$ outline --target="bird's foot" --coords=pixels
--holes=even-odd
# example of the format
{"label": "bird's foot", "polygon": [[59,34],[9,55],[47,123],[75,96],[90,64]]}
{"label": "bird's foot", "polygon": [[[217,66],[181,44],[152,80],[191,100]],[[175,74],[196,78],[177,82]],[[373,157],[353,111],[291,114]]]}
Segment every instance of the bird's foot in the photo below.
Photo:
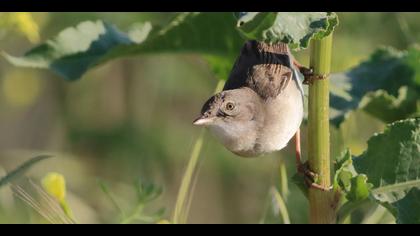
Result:
{"label": "bird's foot", "polygon": [[305,184],[308,188],[314,188],[323,191],[330,191],[332,188],[332,186],[328,187],[325,187],[321,185],[316,183],[316,181],[318,178],[318,174],[310,170],[308,162],[303,163],[305,164],[300,163],[298,166],[298,173],[302,175],[303,175]]}
{"label": "bird's foot", "polygon": [[303,84],[304,84],[308,85],[313,83],[315,80],[319,80],[326,79],[327,77],[327,75],[315,75],[313,70],[312,68],[308,68],[304,66],[295,60],[294,61],[294,65],[297,67],[301,74],[303,74],[304,78]]}
{"label": "bird's foot", "polygon": [[304,67],[303,66],[299,68],[299,71],[303,74],[304,78],[303,84],[304,84],[308,85],[313,83],[316,80],[322,80],[327,78],[327,75],[315,75],[313,71],[313,69]]}

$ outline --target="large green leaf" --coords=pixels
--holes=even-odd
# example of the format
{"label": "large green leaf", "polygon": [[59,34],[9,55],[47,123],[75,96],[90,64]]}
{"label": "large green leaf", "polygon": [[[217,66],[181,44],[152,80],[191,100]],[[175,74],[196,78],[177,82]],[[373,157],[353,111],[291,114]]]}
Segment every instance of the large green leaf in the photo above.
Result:
{"label": "large green leaf", "polygon": [[396,202],[391,204],[391,211],[394,212],[395,217],[396,215],[397,223],[402,224],[420,224],[420,212],[419,214],[420,206],[420,189],[414,188],[412,188],[404,198]]}
{"label": "large green leaf", "polygon": [[291,48],[296,49],[306,48],[312,38],[320,39],[330,34],[338,23],[338,18],[335,13],[319,12],[279,12],[275,13],[271,12],[258,13],[254,12],[247,12],[237,14],[238,19],[238,23],[237,25],[241,33],[248,38],[257,39],[257,40],[271,43],[284,42],[289,44]]}
{"label": "large green leaf", "polygon": [[363,110],[387,123],[391,123],[391,122],[405,118],[414,117],[420,117],[420,103],[419,96],[418,92],[414,89],[410,87],[406,86],[402,86],[398,91],[398,97],[389,94],[383,90],[377,90],[377,91],[368,93],[360,102],[360,106]]}
{"label": "large green leaf", "polygon": [[414,187],[420,188],[420,118],[416,119],[409,119],[395,122],[387,126],[386,130],[382,133],[374,135],[368,142],[368,149],[361,155],[353,160],[354,167],[358,173],[367,174],[369,183],[373,183],[372,194],[378,201],[392,203],[404,198],[409,190]]}
{"label": "large green leaf", "polygon": [[[79,78],[88,70],[98,65],[119,57],[149,53],[199,53],[205,55],[217,77],[222,79],[226,78],[245,39],[241,37],[236,27],[237,23],[233,13],[180,13],[163,27],[155,26],[148,22],[134,24],[128,33],[123,33],[111,24],[101,21],[85,21],[76,26],[65,29],[53,38],[27,52],[21,57],[16,57],[3,53],[7,60],[17,66],[31,67],[49,69],[68,80],[74,80]],[[246,32],[247,39],[263,39],[264,41],[275,42],[281,41],[290,43],[291,47],[306,47],[311,38],[320,38],[330,33],[337,23],[337,16],[333,13],[259,13],[239,27],[241,32]],[[240,16],[239,22],[248,19],[250,14],[245,13]]]}
{"label": "large green leaf", "polygon": [[368,142],[368,148],[363,154],[358,157],[352,157],[348,149],[336,158],[334,182],[334,190],[342,193],[348,201],[339,210],[340,221],[342,222],[353,210],[359,207],[368,201],[376,202],[385,206],[396,217],[397,223],[414,223],[420,221],[420,177],[420,118],[415,119],[408,119],[395,122],[387,126],[386,130],[382,133],[374,135]]}
{"label": "large green leaf", "polygon": [[54,38],[30,50],[21,57],[16,57],[4,54],[7,60],[17,66],[31,67],[49,69],[68,80],[74,80],[80,78],[87,70],[116,58],[126,56],[149,53],[199,53],[211,56],[216,71],[221,71],[221,75],[226,75],[225,68],[230,68],[244,41],[235,29],[236,22],[232,13],[180,13],[164,27],[153,26],[148,22],[134,24],[128,33],[123,33],[111,24],[101,21],[89,21],[83,22],[76,26],[65,29]]}
{"label": "large green leaf", "polygon": [[398,51],[391,48],[382,48],[373,53],[371,57],[365,62],[345,73],[339,74],[333,74],[331,77],[331,91],[330,102],[333,109],[331,111],[331,117],[334,124],[339,125],[352,110],[357,109],[361,109],[381,120],[388,123],[401,119],[418,116],[420,111],[420,49],[417,47],[413,47],[405,51]]}
{"label": "large green leaf", "polygon": [[0,188],[10,182],[21,176],[31,167],[35,164],[43,160],[51,157],[52,156],[42,155],[33,158],[27,161],[18,167],[14,170],[7,174],[7,175],[0,178]]}

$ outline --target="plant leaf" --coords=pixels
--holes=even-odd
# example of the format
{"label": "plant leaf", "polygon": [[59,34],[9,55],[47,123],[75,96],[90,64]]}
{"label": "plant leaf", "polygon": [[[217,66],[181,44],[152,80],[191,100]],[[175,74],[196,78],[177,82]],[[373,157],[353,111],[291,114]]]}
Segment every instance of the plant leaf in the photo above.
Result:
{"label": "plant leaf", "polygon": [[387,126],[384,132],[373,136],[368,142],[368,148],[362,155],[353,159],[354,167],[358,173],[362,173],[368,176],[368,181],[373,184],[372,195],[381,202],[387,202],[392,203],[404,198],[409,190],[414,187],[420,187],[420,118],[410,119],[395,122]]}
{"label": "plant leaf", "polygon": [[250,39],[254,39],[270,43],[276,43],[281,42],[288,43],[292,49],[299,49],[306,48],[312,38],[321,39],[331,33],[338,24],[338,18],[335,13],[327,12],[280,12],[274,13],[264,12],[260,13],[252,12],[241,13],[237,14],[238,20],[237,26],[240,32],[246,37]]}
{"label": "plant leaf", "polygon": [[394,214],[396,218],[396,222],[399,224],[419,224],[420,222],[420,214],[418,210],[419,208],[420,210],[420,189],[416,188],[414,188],[409,191],[405,197],[400,200],[396,202],[391,204],[391,207],[395,209],[394,210],[390,212],[395,212]]}
{"label": "plant leaf", "polygon": [[339,191],[344,194],[344,195],[347,200],[355,202],[365,200],[369,196],[372,185],[366,181],[368,180],[366,175],[362,174],[358,174],[355,170],[353,166],[352,156],[349,149],[347,149],[340,154],[340,155],[336,157],[335,166],[335,170],[334,181],[333,186],[335,191]]}
{"label": "plant leaf", "polygon": [[[121,57],[151,53],[199,53],[205,56],[216,75],[220,79],[226,78],[245,39],[240,35],[235,27],[237,23],[232,13],[181,13],[163,27],[153,25],[149,22],[134,23],[129,32],[123,33],[114,26],[103,21],[85,21],[74,27],[70,27],[63,30],[54,38],[30,50],[21,57],[16,57],[3,53],[8,61],[17,66],[49,69],[68,80],[75,80],[81,77],[87,71],[110,60]],[[292,47],[306,47],[311,38],[321,38],[329,34],[338,23],[336,13],[255,13],[253,18],[251,13],[238,14],[239,22],[247,20],[245,24],[239,28],[248,38],[273,42],[281,41],[290,43]]]}
{"label": "plant leaf", "polygon": [[355,175],[351,169],[349,168],[352,168],[352,157],[349,149],[344,150],[340,155],[335,158],[334,167],[335,171],[334,172],[334,180],[333,184],[334,190],[338,190],[340,188],[345,191],[349,193],[351,186],[351,178]]}
{"label": "plant leaf", "polygon": [[383,90],[378,90],[374,92],[370,92],[363,97],[359,105],[363,110],[387,123],[406,118],[413,117],[420,117],[420,111],[419,107],[420,103],[419,99],[418,94],[413,88],[406,86],[402,86],[398,91],[398,97],[394,96]]}
{"label": "plant leaf", "polygon": [[331,92],[330,96],[331,112],[331,121],[337,126],[346,118],[350,111],[357,109],[362,109],[368,113],[385,122],[391,122],[402,119],[418,116],[420,112],[420,51],[419,47],[412,47],[405,51],[400,51],[390,48],[381,48],[374,52],[369,59],[358,66],[345,73],[331,75]]}
{"label": "plant leaf", "polygon": [[298,173],[296,173],[292,176],[291,181],[291,182],[295,184],[300,190],[307,199],[309,199],[309,191],[307,185],[306,186],[304,176]]}
{"label": "plant leaf", "polygon": [[7,184],[8,183],[21,176],[27,171],[28,171],[30,167],[31,167],[35,164],[41,161],[51,157],[51,156],[46,155],[42,155],[33,158],[27,161],[18,167],[14,170],[7,174],[7,175],[0,178],[0,188]]}
{"label": "plant leaf", "polygon": [[417,222],[420,218],[420,212],[416,210],[420,207],[420,128],[420,118],[415,118],[395,122],[387,126],[384,132],[379,134],[375,134],[368,142],[368,149],[361,155],[352,159],[349,150],[344,151],[336,160],[334,182],[334,189],[340,189],[348,201],[339,209],[341,221],[364,202],[368,200],[381,204],[389,210],[396,218],[398,223],[412,223]]}
{"label": "plant leaf", "polygon": [[365,199],[369,197],[371,187],[373,186],[367,182],[367,176],[363,174],[359,174],[351,179],[351,187],[349,192],[346,197],[348,200],[353,201],[360,201]]}
{"label": "plant leaf", "polygon": [[62,31],[54,38],[30,50],[21,57],[16,57],[3,53],[6,59],[16,66],[31,67],[49,69],[68,80],[74,80],[80,78],[85,72],[94,67],[116,58],[127,56],[150,53],[174,53],[178,52],[189,53],[200,53],[221,58],[231,58],[227,60],[233,65],[234,58],[239,51],[244,41],[235,29],[235,19],[232,13],[180,13],[164,27],[153,26],[149,22],[135,23],[128,33],[123,33],[111,24],[101,21],[85,21],[74,27],[67,28]]}

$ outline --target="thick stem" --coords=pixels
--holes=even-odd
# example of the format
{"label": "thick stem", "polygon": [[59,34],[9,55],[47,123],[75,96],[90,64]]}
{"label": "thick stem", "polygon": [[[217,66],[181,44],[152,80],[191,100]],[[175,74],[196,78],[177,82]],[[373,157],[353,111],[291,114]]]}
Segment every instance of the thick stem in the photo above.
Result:
{"label": "thick stem", "polygon": [[[311,170],[318,174],[318,178],[315,181],[322,186],[327,187],[331,185],[331,171],[330,151],[329,128],[329,77],[321,80],[314,80],[309,87],[309,91],[308,136],[308,155],[309,165]],[[310,215],[310,223],[336,223],[336,206],[332,190],[327,192],[312,188],[309,191]],[[332,33],[330,35],[320,40],[313,40],[311,44],[310,67],[313,68],[315,75],[328,75],[330,70],[332,43]]]}

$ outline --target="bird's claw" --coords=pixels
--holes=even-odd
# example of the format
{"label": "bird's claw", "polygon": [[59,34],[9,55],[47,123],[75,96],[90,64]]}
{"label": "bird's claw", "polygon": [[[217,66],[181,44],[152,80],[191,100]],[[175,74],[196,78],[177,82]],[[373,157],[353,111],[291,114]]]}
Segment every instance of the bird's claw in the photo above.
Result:
{"label": "bird's claw", "polygon": [[308,162],[303,163],[305,164],[300,163],[300,164],[298,167],[298,173],[302,175],[303,175],[305,184],[308,188],[314,188],[323,191],[330,191],[332,188],[332,186],[329,187],[325,187],[321,185],[316,183],[317,177],[318,179],[318,174],[310,170]]}
{"label": "bird's claw", "polygon": [[300,66],[299,69],[300,73],[302,73],[304,77],[304,79],[303,84],[304,84],[308,85],[313,83],[314,80],[321,80],[327,78],[327,75],[315,75],[313,70],[312,68],[308,68],[303,66]]}

